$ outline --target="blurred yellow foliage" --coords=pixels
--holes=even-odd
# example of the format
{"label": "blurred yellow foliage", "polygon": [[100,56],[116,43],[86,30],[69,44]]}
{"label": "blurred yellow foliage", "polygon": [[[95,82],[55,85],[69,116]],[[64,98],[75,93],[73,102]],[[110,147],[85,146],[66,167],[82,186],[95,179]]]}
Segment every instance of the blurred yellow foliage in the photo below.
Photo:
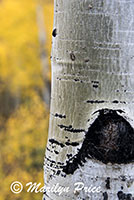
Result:
{"label": "blurred yellow foliage", "polygon": [[[33,93],[33,98],[32,96],[31,101],[28,105],[23,103],[16,112],[12,114],[12,115],[7,121],[6,126],[6,130],[3,132],[1,132],[0,140],[2,143],[0,144],[2,152],[2,170],[0,176],[7,179],[7,184],[5,188],[4,187],[5,192],[5,196],[7,199],[7,193],[8,195],[11,182],[15,180],[19,180],[20,182],[24,182],[25,184],[30,181],[35,182],[43,182],[43,160],[45,149],[45,145],[47,137],[46,136],[48,125],[48,116],[45,110],[44,104],[37,95]],[[29,199],[33,198],[33,195],[38,196],[37,194],[33,194]],[[3,180],[1,180],[0,185],[3,185]],[[12,193],[13,199],[15,199],[14,195]],[[24,197],[21,193],[23,197],[22,199],[26,199]],[[25,195],[27,196],[27,192]],[[2,193],[3,195],[3,190]]]}
{"label": "blurred yellow foliage", "polygon": [[[42,75],[42,71],[40,53],[40,47],[37,22],[37,6],[40,2],[36,0],[0,0],[0,20],[1,24],[0,31],[0,145],[1,149],[0,154],[0,200],[22,200],[20,199],[29,200],[37,200],[42,199],[42,193],[27,193],[25,188],[21,194],[13,194],[10,190],[10,184],[14,181],[19,180],[24,186],[28,182],[32,182],[43,183],[43,163],[46,143],[47,139],[48,123],[49,114],[44,101],[42,91],[45,86]],[[43,8],[44,20],[46,36],[46,44],[45,48],[47,52],[49,67],[50,68],[51,38],[53,19],[53,1],[44,0],[40,3]]]}

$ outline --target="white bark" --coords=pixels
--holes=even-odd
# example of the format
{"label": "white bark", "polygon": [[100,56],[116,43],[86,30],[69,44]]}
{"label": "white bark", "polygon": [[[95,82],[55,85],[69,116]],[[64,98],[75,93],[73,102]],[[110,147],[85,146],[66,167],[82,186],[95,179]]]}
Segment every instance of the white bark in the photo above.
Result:
{"label": "white bark", "polygon": [[[45,200],[54,199],[58,200],[87,199],[98,200],[107,199],[114,200],[119,199],[117,193],[122,190],[125,193],[130,193],[134,198],[134,163],[122,164],[105,164],[94,159],[87,159],[83,167],[80,166],[71,174],[66,175],[63,171],[62,166],[66,164],[69,154],[76,155],[82,146],[85,137],[85,133],[98,116],[97,113],[93,115],[97,110],[104,109],[121,110],[125,112],[120,114],[134,127],[134,111],[133,107],[134,101],[134,72],[133,68],[134,64],[134,0],[55,0],[54,27],[56,34],[53,38],[52,55],[52,85],[51,108],[48,142],[45,158],[44,169],[45,186],[53,187],[56,183],[71,188],[69,193],[64,192],[60,195],[48,191],[44,196]],[[101,186],[101,192],[97,193],[87,193],[83,191],[78,192],[74,192],[74,183],[82,181],[85,186]],[[106,180],[110,176],[110,188],[106,188]],[[72,142],[77,142],[78,146],[73,145]],[[56,173],[60,171],[62,172],[58,175]],[[124,180],[121,178],[125,176]]]}

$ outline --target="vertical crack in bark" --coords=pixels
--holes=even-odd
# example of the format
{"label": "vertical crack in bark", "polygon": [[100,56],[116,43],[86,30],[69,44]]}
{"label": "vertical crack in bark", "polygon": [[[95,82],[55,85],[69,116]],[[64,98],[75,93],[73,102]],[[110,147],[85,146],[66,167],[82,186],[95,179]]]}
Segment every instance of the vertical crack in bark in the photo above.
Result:
{"label": "vertical crack in bark", "polygon": [[134,130],[131,126],[128,121],[118,114],[118,111],[121,113],[123,111],[117,110],[104,109],[97,111],[99,112],[99,116],[97,118],[89,128],[85,136],[85,138],[81,148],[78,153],[75,156],[68,160],[66,166],[63,167],[63,171],[67,174],[73,174],[76,169],[81,165],[81,166],[86,162],[86,158],[95,159],[96,159],[106,164],[110,162],[110,163],[115,164],[115,163],[120,164],[126,164],[131,162],[134,161]]}

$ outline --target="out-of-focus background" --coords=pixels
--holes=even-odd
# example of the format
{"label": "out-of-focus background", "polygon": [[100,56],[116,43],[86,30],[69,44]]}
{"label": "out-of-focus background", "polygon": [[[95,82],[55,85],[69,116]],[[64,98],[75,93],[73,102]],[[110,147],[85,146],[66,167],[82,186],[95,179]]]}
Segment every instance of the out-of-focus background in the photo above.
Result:
{"label": "out-of-focus background", "polygon": [[50,84],[50,65],[51,43],[51,39],[53,23],[53,0],[0,0],[0,200],[37,200],[42,199],[42,193],[28,193],[25,189],[19,194],[13,194],[10,190],[10,184],[14,181],[19,181],[24,185],[28,182],[32,182],[43,183],[43,165],[46,141],[47,141],[47,137],[49,114]]}

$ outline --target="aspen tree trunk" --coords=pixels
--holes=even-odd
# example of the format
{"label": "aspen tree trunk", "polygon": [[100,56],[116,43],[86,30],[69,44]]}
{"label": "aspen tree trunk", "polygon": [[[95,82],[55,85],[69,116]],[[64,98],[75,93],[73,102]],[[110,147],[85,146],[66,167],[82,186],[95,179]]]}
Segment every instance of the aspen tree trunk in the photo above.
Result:
{"label": "aspen tree trunk", "polygon": [[45,49],[46,41],[46,37],[44,23],[43,9],[40,1],[37,6],[37,10],[36,11],[37,15],[37,19],[38,31],[40,47],[40,56],[42,68],[43,78],[45,84],[45,88],[43,90],[43,95],[44,101],[48,107],[49,109],[50,101],[50,81],[48,77],[49,67],[47,66],[49,66],[47,58],[46,50]]}
{"label": "aspen tree trunk", "polygon": [[[45,187],[51,187],[45,190],[44,199],[49,200],[76,200],[81,199],[103,200],[134,199],[134,166],[133,162],[134,158],[134,120],[133,122],[134,115],[134,0],[55,0],[53,40],[52,51],[52,88],[51,103],[50,120],[48,141],[44,164],[44,171]],[[58,192],[59,186],[65,187],[66,191]],[[94,187],[98,188],[94,191],[89,190]]]}

